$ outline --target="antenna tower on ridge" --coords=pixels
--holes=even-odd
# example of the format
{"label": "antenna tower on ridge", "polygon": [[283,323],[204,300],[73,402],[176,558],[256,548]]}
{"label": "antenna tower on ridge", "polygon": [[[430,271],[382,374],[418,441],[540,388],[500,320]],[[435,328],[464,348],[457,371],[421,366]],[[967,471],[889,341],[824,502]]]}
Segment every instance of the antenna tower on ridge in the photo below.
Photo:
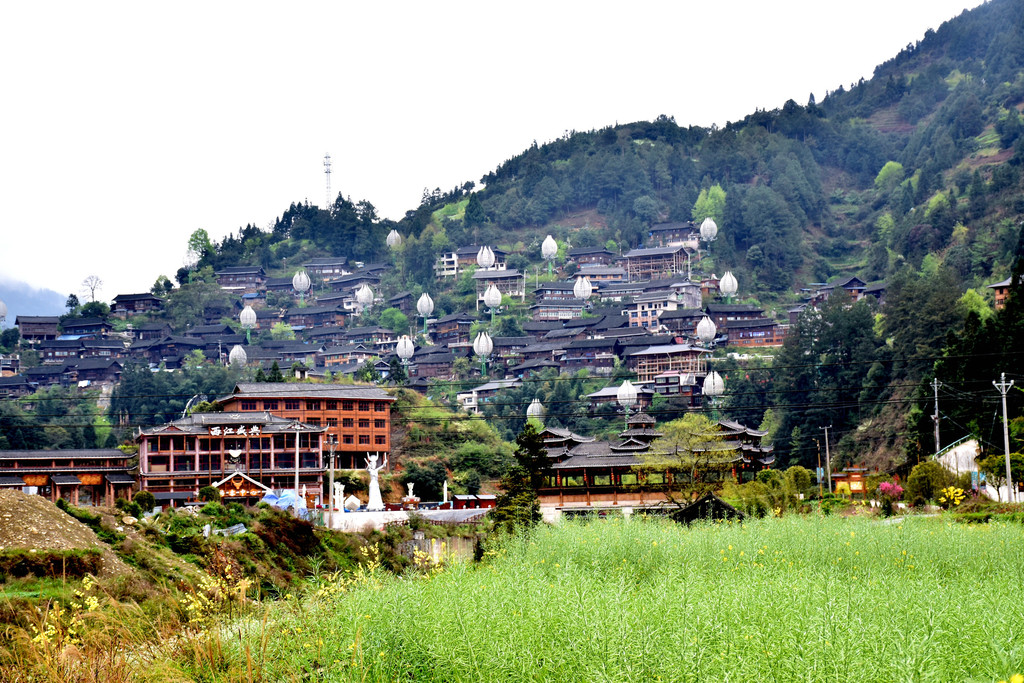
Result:
{"label": "antenna tower on ridge", "polygon": [[331,167],[330,153],[326,153],[324,156],[324,170],[326,178],[326,204],[325,208],[329,211],[331,206],[331,185],[330,181]]}

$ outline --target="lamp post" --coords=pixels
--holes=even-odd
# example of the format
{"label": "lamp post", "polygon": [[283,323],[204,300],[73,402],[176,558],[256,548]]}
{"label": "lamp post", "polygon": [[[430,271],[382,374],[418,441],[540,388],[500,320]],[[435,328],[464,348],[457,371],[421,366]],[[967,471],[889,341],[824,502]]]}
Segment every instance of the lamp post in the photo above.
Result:
{"label": "lamp post", "polygon": [[711,344],[717,336],[717,327],[714,322],[709,316],[705,315],[698,323],[695,330],[697,338],[706,345]]}
{"label": "lamp post", "polygon": [[229,366],[234,367],[244,367],[247,363],[247,355],[244,349],[241,345],[235,345],[231,350],[228,357]]}
{"label": "lamp post", "polygon": [[725,296],[727,301],[731,304],[732,296],[738,291],[738,283],[736,278],[730,271],[726,271],[719,282],[719,291]]}
{"label": "lamp post", "polygon": [[374,297],[374,293],[371,287],[363,282],[355,292],[355,298],[359,308],[359,314],[362,315],[365,309],[373,303]]}
{"label": "lamp post", "polygon": [[493,329],[495,313],[501,302],[502,296],[500,291],[494,284],[490,284],[486,290],[483,299],[485,306],[490,309],[491,317],[491,325]]}
{"label": "lamp post", "polygon": [[527,408],[526,413],[527,421],[534,419],[543,424],[543,421],[546,411],[539,399],[540,398],[534,398]]}
{"label": "lamp post", "polygon": [[702,221],[699,230],[701,240],[709,243],[715,240],[718,232],[718,227],[715,221],[709,216]]}
{"label": "lamp post", "polygon": [[579,276],[576,280],[573,288],[573,292],[575,297],[584,301],[585,302],[589,299],[593,292],[593,286],[589,278],[584,276]]}
{"label": "lamp post", "polygon": [[473,349],[475,354],[481,357],[481,375],[486,377],[486,373],[487,358],[493,350],[493,341],[486,331],[481,331],[473,341]]}
{"label": "lamp post", "polygon": [[251,344],[251,330],[257,325],[257,317],[256,313],[248,303],[239,314],[239,320],[240,324],[246,331],[246,338],[247,344]]}
{"label": "lamp post", "polygon": [[396,352],[405,371],[407,381],[409,373],[408,372],[409,360],[413,356],[415,349],[414,343],[408,335],[403,335],[399,340],[396,346]]}
{"label": "lamp post", "polygon": [[476,258],[478,266],[482,269],[487,270],[494,266],[495,262],[495,255],[492,249],[487,246],[482,246],[479,250]]}
{"label": "lamp post", "polygon": [[427,320],[433,311],[434,309],[434,303],[431,297],[424,291],[417,302],[417,311],[422,318],[423,316],[423,332],[424,338],[426,338],[427,332]]}
{"label": "lamp post", "polygon": [[8,310],[7,305],[0,299],[0,323],[3,323],[5,321]]}
{"label": "lamp post", "polygon": [[542,258],[548,262],[548,273],[551,277],[553,270],[553,261],[557,255],[557,243],[549,233],[542,243],[541,250]]}
{"label": "lamp post", "polygon": [[702,386],[702,393],[708,397],[712,410],[712,416],[715,421],[718,419],[716,405],[716,399],[724,393],[725,386],[724,381],[720,374],[715,371],[710,371],[704,379]]}
{"label": "lamp post", "polygon": [[306,292],[310,289],[311,283],[309,276],[304,270],[298,270],[292,278],[292,284],[293,288],[298,294],[300,298],[300,302],[304,303],[304,299]]}
{"label": "lamp post", "polygon": [[329,465],[330,469],[329,480],[329,528],[333,529],[333,517],[335,505],[334,496],[334,480],[335,458],[335,451],[337,443],[336,435],[328,435]]}
{"label": "lamp post", "polygon": [[392,229],[387,236],[385,240],[386,244],[389,248],[389,249],[393,250],[402,244],[403,240],[402,236],[398,233],[396,229]]}
{"label": "lamp post", "polygon": [[625,414],[625,428],[628,429],[628,420],[631,408],[637,403],[638,397],[638,393],[634,385],[628,379],[623,381],[616,393],[617,402],[623,407]]}

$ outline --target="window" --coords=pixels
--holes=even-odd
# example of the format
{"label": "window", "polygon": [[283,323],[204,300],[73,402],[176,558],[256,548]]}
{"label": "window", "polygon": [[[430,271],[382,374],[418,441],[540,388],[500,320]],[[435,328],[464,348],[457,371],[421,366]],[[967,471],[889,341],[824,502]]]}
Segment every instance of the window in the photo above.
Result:
{"label": "window", "polygon": [[342,421],[342,426],[345,428],[352,428],[354,425],[354,419],[352,418],[343,418]]}
{"label": "window", "polygon": [[338,404],[337,400],[327,400],[326,403],[326,410],[333,411],[337,410]]}
{"label": "window", "polygon": [[329,417],[327,419],[326,417],[326,422],[327,426],[332,427],[337,427],[338,423],[338,418]]}
{"label": "window", "polygon": [[263,400],[263,409],[267,411],[273,411],[278,410],[279,402],[275,400]]}
{"label": "window", "polygon": [[351,411],[353,410],[354,402],[352,401],[343,401],[342,404],[342,410],[345,411]]}
{"label": "window", "polygon": [[297,400],[286,400],[284,403],[285,410],[301,410],[301,402]]}
{"label": "window", "polygon": [[660,484],[664,483],[664,473],[660,472],[649,472],[647,475],[647,484]]}
{"label": "window", "polygon": [[254,400],[242,400],[239,408],[243,411],[253,411],[257,410],[257,402]]}
{"label": "window", "polygon": [[386,421],[382,419],[378,419],[374,420],[374,428],[379,429],[384,429],[386,425]]}
{"label": "window", "polygon": [[365,412],[370,410],[370,401],[360,401],[358,411]]}
{"label": "window", "polygon": [[609,486],[611,483],[611,479],[610,475],[594,475],[593,480],[593,484],[596,486]]}
{"label": "window", "polygon": [[374,403],[374,408],[375,412],[385,412],[387,409],[387,404],[382,402]]}
{"label": "window", "polygon": [[634,473],[623,473],[620,478],[620,485],[637,485],[637,475]]}
{"label": "window", "polygon": [[370,421],[367,419],[360,419],[358,425],[360,429],[368,429],[369,427]]}
{"label": "window", "polygon": [[374,437],[374,441],[376,445],[386,445],[386,436],[382,435],[377,435]]}
{"label": "window", "polygon": [[359,444],[364,445],[362,444],[368,445],[370,441],[369,440],[369,435],[359,435]]}
{"label": "window", "polygon": [[320,426],[321,423],[320,418],[307,418],[306,423],[312,426]]}
{"label": "window", "polygon": [[316,411],[320,410],[320,401],[306,400],[306,411]]}
{"label": "window", "polygon": [[353,436],[347,434],[342,436],[342,443],[345,444],[352,444],[353,442]]}
{"label": "window", "polygon": [[568,487],[574,487],[583,486],[583,476],[563,476],[562,481],[563,486]]}

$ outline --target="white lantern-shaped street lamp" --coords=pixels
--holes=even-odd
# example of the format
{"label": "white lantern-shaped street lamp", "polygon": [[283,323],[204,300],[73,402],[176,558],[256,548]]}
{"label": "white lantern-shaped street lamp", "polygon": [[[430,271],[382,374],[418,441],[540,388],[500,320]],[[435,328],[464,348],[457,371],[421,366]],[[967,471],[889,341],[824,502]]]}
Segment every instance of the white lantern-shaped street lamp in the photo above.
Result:
{"label": "white lantern-shaped street lamp", "polygon": [[408,335],[403,335],[399,340],[396,346],[396,353],[399,358],[402,365],[405,370],[406,377],[408,377],[408,369],[409,361],[413,355],[415,350],[415,345]]}
{"label": "white lantern-shaped street lamp", "polygon": [[634,385],[628,379],[623,381],[616,393],[617,402],[623,407],[626,418],[626,427],[628,430],[628,420],[630,411],[637,402],[638,398],[638,393]]}
{"label": "white lantern-shaped street lamp", "polygon": [[423,316],[423,335],[426,336],[427,332],[427,320],[434,310],[434,303],[431,297],[424,291],[417,302],[417,311],[422,318]]}
{"label": "white lantern-shaped street lamp", "polygon": [[246,331],[247,344],[251,342],[251,330],[257,326],[257,317],[256,313],[248,303],[239,314],[239,320],[240,324]]}
{"label": "white lantern-shaped street lamp", "polygon": [[593,285],[588,277],[577,277],[573,290],[575,297],[582,300],[587,300],[593,292]]}
{"label": "white lantern-shaped street lamp", "polygon": [[489,284],[483,295],[483,302],[486,307],[490,309],[491,315],[491,322],[493,327],[495,312],[501,303],[502,295],[499,289],[493,284]]}
{"label": "white lantern-shaped street lamp", "polygon": [[415,347],[413,342],[408,335],[403,335],[399,340],[396,346],[396,353],[400,359],[405,365],[414,354]]}
{"label": "white lantern-shaped street lamp", "polygon": [[478,265],[482,269],[490,269],[495,263],[495,255],[492,249],[488,246],[482,246],[478,252],[476,260]]}
{"label": "white lantern-shaped street lamp", "polygon": [[401,245],[403,241],[402,236],[398,233],[396,229],[392,229],[387,236],[385,241],[387,246],[392,250]]}
{"label": "white lantern-shaped street lamp", "polygon": [[705,344],[711,343],[715,338],[717,334],[717,327],[714,322],[709,316],[705,315],[698,323],[696,327],[696,336]]}
{"label": "white lantern-shaped street lamp", "polygon": [[493,341],[486,331],[481,331],[473,341],[473,347],[474,353],[482,359],[481,374],[486,377],[486,365],[487,359],[493,350]]}
{"label": "white lantern-shaped street lamp", "polygon": [[720,292],[725,296],[727,300],[731,301],[732,296],[738,291],[738,283],[736,278],[730,271],[726,271],[720,280],[719,285]]}
{"label": "white lantern-shaped street lamp", "polygon": [[715,371],[710,371],[704,379],[702,386],[702,391],[704,395],[708,397],[711,405],[713,418],[717,421],[717,411],[715,407],[717,398],[723,395],[725,388],[724,381],[720,374]]}
{"label": "white lantern-shaped street lamp", "polygon": [[374,298],[374,293],[371,287],[363,282],[355,292],[355,298],[358,305],[360,314],[369,306],[372,305]]}
{"label": "white lantern-shaped street lamp", "polygon": [[549,275],[551,275],[553,270],[553,262],[557,255],[558,247],[556,241],[549,233],[541,244],[541,254],[543,259],[548,261],[548,267]]}
{"label": "white lantern-shaped street lamp", "polygon": [[0,323],[4,322],[6,318],[8,311],[7,305],[0,299]]}
{"label": "white lantern-shaped street lamp", "polygon": [[241,345],[235,345],[231,350],[228,357],[229,365],[236,367],[244,367],[247,363],[247,354]]}
{"label": "white lantern-shaped street lamp", "polygon": [[528,420],[533,419],[542,423],[545,415],[546,411],[539,399],[535,397],[526,410],[526,416]]}
{"label": "white lantern-shaped street lamp", "polygon": [[292,283],[293,289],[300,295],[300,300],[304,300],[305,293],[310,289],[311,283],[309,276],[304,270],[300,270],[292,277]]}
{"label": "white lantern-shaped street lamp", "polygon": [[708,215],[701,224],[699,231],[701,240],[709,243],[715,240],[718,232],[718,227],[715,221]]}

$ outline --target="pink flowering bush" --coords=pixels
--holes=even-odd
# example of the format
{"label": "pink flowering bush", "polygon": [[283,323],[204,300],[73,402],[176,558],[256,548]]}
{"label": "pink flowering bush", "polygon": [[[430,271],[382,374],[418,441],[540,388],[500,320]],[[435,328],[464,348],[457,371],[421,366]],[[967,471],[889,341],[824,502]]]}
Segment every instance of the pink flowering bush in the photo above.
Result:
{"label": "pink flowering bush", "polygon": [[900,485],[890,482],[881,482],[878,487],[878,492],[880,496],[891,498],[893,500],[897,500],[902,497],[904,490]]}

